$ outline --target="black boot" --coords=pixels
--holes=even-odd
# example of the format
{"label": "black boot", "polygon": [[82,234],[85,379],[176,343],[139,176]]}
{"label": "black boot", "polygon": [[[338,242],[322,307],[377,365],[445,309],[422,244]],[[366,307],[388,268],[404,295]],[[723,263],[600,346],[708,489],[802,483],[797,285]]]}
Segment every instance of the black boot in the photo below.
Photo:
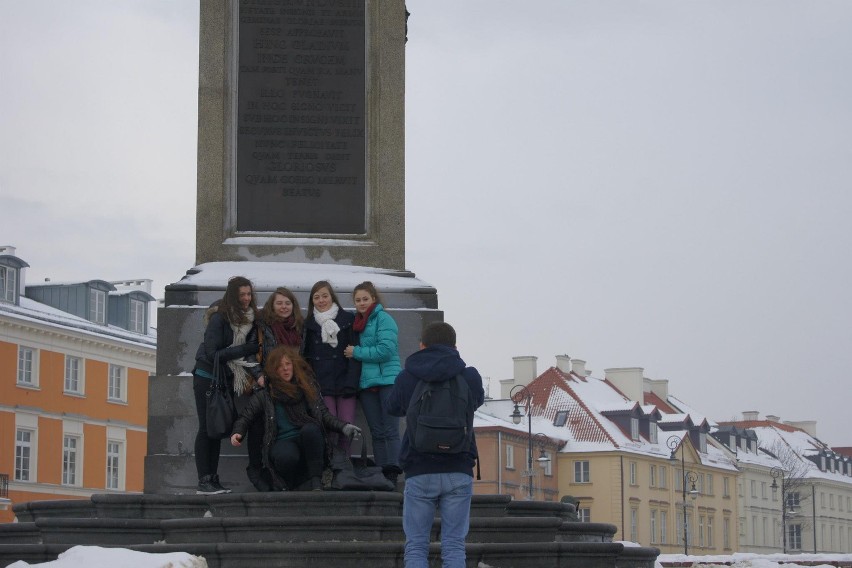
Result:
{"label": "black boot", "polygon": [[259,492],[267,492],[272,491],[272,485],[263,477],[263,471],[259,468],[248,466],[246,470],[248,478],[252,484],[257,490]]}
{"label": "black boot", "polygon": [[315,491],[322,491],[322,480],[320,476],[315,476],[310,479],[309,486],[310,490]]}
{"label": "black boot", "polygon": [[205,495],[213,495],[225,493],[227,490],[217,484],[214,484],[212,475],[206,475],[199,478],[199,481],[196,494]]}

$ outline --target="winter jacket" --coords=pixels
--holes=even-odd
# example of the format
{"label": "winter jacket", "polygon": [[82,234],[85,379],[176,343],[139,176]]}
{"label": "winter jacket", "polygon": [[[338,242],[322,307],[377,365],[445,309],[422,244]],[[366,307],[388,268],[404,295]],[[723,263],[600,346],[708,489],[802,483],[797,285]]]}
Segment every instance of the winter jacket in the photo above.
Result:
{"label": "winter jacket", "polygon": [[[398,376],[385,405],[385,410],[392,416],[405,416],[417,383],[422,380],[432,382],[447,380],[461,373],[466,380],[476,409],[484,403],[484,392],[481,376],[475,368],[466,366],[455,348],[442,345],[433,345],[416,352],[407,358],[404,369]],[[403,435],[400,453],[400,462],[407,477],[430,473],[446,473],[459,472],[473,476],[473,466],[478,455],[474,435],[469,451],[456,454],[438,454],[417,452],[410,447],[407,430]]]}
{"label": "winter jacket", "polygon": [[332,347],[328,344],[322,342],[320,326],[312,316],[305,321],[303,344],[303,356],[312,367],[315,377],[321,388],[322,396],[347,397],[354,396],[357,390],[360,376],[360,364],[345,357],[344,352],[345,348],[355,342],[352,327],[354,316],[350,313],[340,308],[335,320],[340,329],[337,335],[338,342],[337,347]]}
{"label": "winter jacket", "polygon": [[354,347],[353,357],[362,363],[359,388],[364,389],[380,386],[393,385],[395,380],[401,369],[398,347],[398,328],[396,322],[383,308],[382,304],[377,304],[368,319],[365,328],[359,335],[359,344]]}
{"label": "winter jacket", "polygon": [[[263,389],[256,392],[249,400],[233,427],[232,434],[239,434],[244,438],[252,421],[263,419],[264,425],[262,462],[264,468],[269,472],[275,489],[280,490],[286,488],[286,484],[277,474],[271,462],[270,452],[277,438],[277,426],[275,418],[275,404],[267,389]],[[320,396],[314,404],[308,403],[308,413],[320,421],[325,439],[326,462],[330,462],[332,448],[328,438],[328,432],[335,432],[342,433],[343,428],[347,423],[338,419],[329,412]]]}
{"label": "winter jacket", "polygon": [[211,316],[205,329],[203,342],[197,349],[195,367],[213,376],[215,356],[219,355],[220,370],[229,381],[232,377],[232,373],[225,363],[231,360],[248,356],[258,351],[257,333],[254,327],[248,334],[245,345],[232,346],[234,335],[230,324],[221,312],[215,311]]}

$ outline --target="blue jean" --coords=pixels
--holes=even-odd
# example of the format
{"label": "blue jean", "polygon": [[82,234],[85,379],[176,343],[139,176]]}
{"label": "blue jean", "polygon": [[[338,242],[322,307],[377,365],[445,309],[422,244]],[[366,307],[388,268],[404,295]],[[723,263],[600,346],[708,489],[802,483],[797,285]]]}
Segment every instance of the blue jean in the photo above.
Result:
{"label": "blue jean", "polygon": [[465,539],[468,534],[473,481],[472,477],[463,473],[420,474],[406,479],[403,506],[403,527],[406,537],[404,560],[405,568],[428,568],[428,559],[431,530],[436,509],[440,512],[441,524],[441,554],[444,568],[465,568],[466,561],[465,548]]}
{"label": "blue jean", "polygon": [[384,409],[384,403],[390,394],[393,385],[379,387],[378,392],[369,389],[360,391],[359,396],[364,414],[370,429],[375,463],[380,466],[398,466],[400,449],[399,418],[389,415]]}

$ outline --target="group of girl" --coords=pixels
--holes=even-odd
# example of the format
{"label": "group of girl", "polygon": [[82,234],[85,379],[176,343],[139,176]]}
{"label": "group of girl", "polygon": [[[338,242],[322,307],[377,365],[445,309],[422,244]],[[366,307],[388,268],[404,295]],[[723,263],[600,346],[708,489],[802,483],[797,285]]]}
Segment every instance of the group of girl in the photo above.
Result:
{"label": "group of girl", "polygon": [[353,289],[354,315],[343,309],[329,281],[318,281],[311,289],[304,319],[295,295],[285,287],[277,288],[258,312],[252,283],[244,277],[230,278],[224,296],[206,311],[204,339],[196,355],[193,384],[199,427],[195,442],[195,457],[198,476],[198,495],[231,492],[220,484],[218,469],[221,441],[206,434],[206,392],[217,373],[233,390],[239,415],[229,441],[237,447],[246,442],[249,456],[248,478],[258,491],[293,489],[322,489],[321,475],[327,464],[339,470],[348,463],[350,439],[361,432],[354,424],[358,399],[371,431],[374,459],[389,480],[398,481],[399,419],[385,414],[382,404],[401,369],[398,351],[398,327],[382,306],[378,292],[371,282],[363,282]]}

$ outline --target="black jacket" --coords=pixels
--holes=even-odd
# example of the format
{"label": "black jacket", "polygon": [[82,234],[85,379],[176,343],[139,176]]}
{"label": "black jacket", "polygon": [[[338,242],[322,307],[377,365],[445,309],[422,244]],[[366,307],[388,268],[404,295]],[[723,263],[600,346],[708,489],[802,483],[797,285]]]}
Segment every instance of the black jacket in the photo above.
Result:
{"label": "black jacket", "polygon": [[[263,367],[268,359],[269,353],[278,345],[276,341],[274,333],[271,327],[262,321],[257,320],[255,323],[255,333],[258,340],[261,340],[259,349],[246,358],[250,362],[259,362],[258,354],[262,351],[262,357],[259,365],[246,368],[252,376],[257,379],[263,371]],[[303,343],[300,343],[297,347],[300,356],[303,352]]]}
{"label": "black jacket", "polygon": [[[416,352],[407,358],[404,369],[398,376],[385,404],[385,410],[392,416],[405,416],[418,381],[441,381],[449,379],[461,373],[470,389],[475,409],[484,403],[484,392],[481,376],[475,368],[466,366],[455,348],[442,345],[434,345]],[[402,439],[400,454],[400,462],[407,477],[430,473],[445,473],[460,472],[473,476],[473,467],[478,454],[474,435],[469,451],[457,454],[443,454],[421,453],[411,449],[407,430]]]}
{"label": "black jacket", "polygon": [[340,329],[337,335],[338,343],[336,348],[322,342],[320,326],[313,317],[306,320],[305,325],[303,344],[303,355],[312,368],[316,379],[321,388],[322,396],[346,397],[354,396],[358,389],[360,378],[361,367],[359,362],[345,357],[344,352],[346,346],[356,344],[357,336],[353,330],[354,316],[340,307],[335,320]]}
{"label": "black jacket", "polygon": [[225,363],[230,360],[237,359],[256,353],[258,349],[257,336],[254,326],[249,333],[245,344],[237,346],[232,346],[234,338],[233,331],[230,324],[222,314],[218,311],[212,314],[205,329],[203,342],[197,350],[195,367],[213,375],[214,371],[214,362],[217,352],[219,356],[220,372],[225,372],[227,378],[231,379],[231,372]]}
{"label": "black jacket", "polygon": [[[255,420],[262,419],[264,424],[263,445],[263,453],[262,457],[263,467],[269,471],[275,488],[280,490],[286,486],[283,480],[276,473],[270,458],[270,451],[277,438],[277,426],[275,418],[274,401],[266,388],[256,392],[249,400],[233,427],[233,434],[239,434],[244,437],[251,423]],[[343,428],[347,423],[332,415],[328,410],[320,396],[314,404],[308,404],[308,413],[320,421],[325,439],[326,461],[330,461],[332,448],[328,438],[328,431],[342,433]]]}

